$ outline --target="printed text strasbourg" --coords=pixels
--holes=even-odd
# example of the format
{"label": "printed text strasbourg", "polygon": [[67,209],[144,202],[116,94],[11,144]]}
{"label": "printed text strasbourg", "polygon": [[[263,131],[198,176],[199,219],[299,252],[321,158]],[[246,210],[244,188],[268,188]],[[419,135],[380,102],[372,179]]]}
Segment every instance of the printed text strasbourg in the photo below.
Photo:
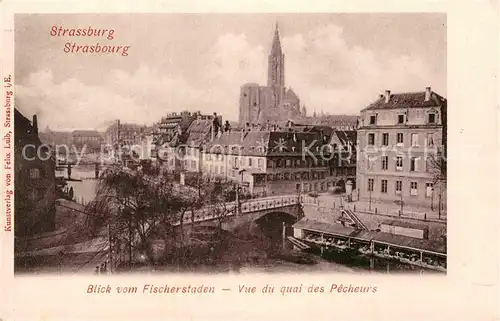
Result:
{"label": "printed text strasbourg", "polygon": [[[66,41],[62,50],[66,53],[97,54],[107,55],[112,54],[124,56],[128,56],[129,54],[130,45],[110,45],[97,42],[89,44],[87,43],[79,43],[70,41]],[[63,28],[63,26],[59,26],[53,25],[50,31],[50,35],[53,37],[93,37],[104,38],[103,41],[111,41],[115,39],[115,29],[109,29],[93,28],[91,25],[86,28]]]}

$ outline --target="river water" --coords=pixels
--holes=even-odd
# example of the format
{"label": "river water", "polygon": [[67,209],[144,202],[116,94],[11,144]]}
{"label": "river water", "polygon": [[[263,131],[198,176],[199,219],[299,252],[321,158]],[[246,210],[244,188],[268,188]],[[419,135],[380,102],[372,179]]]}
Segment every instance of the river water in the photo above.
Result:
{"label": "river water", "polygon": [[[238,268],[238,273],[257,273],[261,272],[270,273],[286,273],[290,272],[294,273],[313,272],[326,273],[330,272],[363,273],[372,273],[403,272],[420,273],[423,271],[409,269],[405,266],[379,259],[375,260],[375,264],[374,268],[370,268],[370,264],[368,260],[362,260],[358,259],[348,260],[344,258],[337,258],[334,254],[329,256],[328,260],[323,258],[317,253],[313,253],[309,256],[314,258],[315,264],[301,264],[279,259],[267,258],[262,260],[258,259],[251,262],[242,263]],[[96,183],[94,168],[91,166],[76,166],[72,168],[71,178],[76,179],[81,179],[81,181],[69,181],[68,186],[73,187],[74,197],[77,202],[85,204],[94,199]],[[232,252],[251,251],[257,253],[263,253],[267,250],[258,242],[251,242],[250,248],[245,249],[241,248],[235,249]],[[215,272],[223,270],[227,270],[227,268],[216,268],[208,266],[199,266],[193,271],[197,272],[204,271],[211,271]],[[67,171],[56,171],[56,176],[62,176],[67,177]],[[273,237],[276,244],[282,241]]]}

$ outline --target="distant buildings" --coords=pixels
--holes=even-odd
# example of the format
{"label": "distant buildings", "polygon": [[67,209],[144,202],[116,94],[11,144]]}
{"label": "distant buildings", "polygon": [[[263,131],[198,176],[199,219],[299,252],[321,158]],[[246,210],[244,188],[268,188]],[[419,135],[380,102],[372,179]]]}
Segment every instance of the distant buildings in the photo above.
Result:
{"label": "distant buildings", "polygon": [[77,130],[72,132],[72,144],[78,151],[82,151],[84,147],[86,152],[100,152],[101,148],[104,141],[102,134],[95,130]]}
{"label": "distant buildings", "polygon": [[38,135],[38,129],[36,116],[33,116],[33,122],[26,118],[15,108],[14,123],[15,121],[15,142],[14,146],[15,152],[15,231],[16,237],[28,236],[55,229],[55,206],[56,194],[55,171],[55,162],[48,147],[42,145]]}
{"label": "distant buildings", "polygon": [[297,119],[306,115],[305,107],[300,107],[300,100],[294,91],[290,88],[285,88],[285,56],[282,51],[278,26],[276,25],[275,32],[270,53],[268,57],[268,80],[266,86],[253,83],[246,84],[241,87],[239,113],[239,122],[241,126],[247,124],[265,124],[266,122],[277,123],[283,123],[290,119]]}
{"label": "distant buildings", "polygon": [[392,94],[388,90],[369,106],[361,111],[359,129],[358,127],[359,157],[357,161],[357,187],[362,199],[380,200],[406,204],[421,205],[441,209],[444,205],[446,193],[443,189],[445,180],[446,164],[440,157],[446,153],[446,140],[447,100],[433,91],[428,87],[425,91],[409,93]]}

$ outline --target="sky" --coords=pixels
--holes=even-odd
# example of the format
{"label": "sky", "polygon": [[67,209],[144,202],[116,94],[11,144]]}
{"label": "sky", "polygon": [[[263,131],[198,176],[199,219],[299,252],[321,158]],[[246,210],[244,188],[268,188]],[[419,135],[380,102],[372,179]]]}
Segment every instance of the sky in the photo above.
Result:
{"label": "sky", "polygon": [[[267,79],[267,61],[276,22],[278,23],[285,57],[285,84],[296,92],[310,115],[315,111],[333,114],[356,114],[386,90],[393,92],[423,91],[427,86],[446,98],[446,15],[427,13],[370,14],[361,13],[339,14],[163,14],[22,14],[15,17],[15,59],[16,107],[29,118],[36,113],[41,130],[48,126],[53,130],[84,129],[104,129],[117,119],[138,124],[152,124],[168,113],[186,110],[210,114],[216,112],[229,120],[238,120],[240,86],[246,83],[259,83],[265,86]],[[129,45],[128,56],[113,54],[67,53],[63,50],[67,42],[83,45]],[[51,36],[50,32],[53,26],[69,29],[75,28],[114,29],[114,40],[108,40],[104,37]]]}

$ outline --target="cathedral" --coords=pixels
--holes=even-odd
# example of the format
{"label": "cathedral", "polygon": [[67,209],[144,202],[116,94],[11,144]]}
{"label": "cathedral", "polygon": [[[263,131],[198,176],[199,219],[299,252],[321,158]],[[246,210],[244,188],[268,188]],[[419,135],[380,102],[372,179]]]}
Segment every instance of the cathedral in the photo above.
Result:
{"label": "cathedral", "polygon": [[239,113],[239,123],[243,126],[246,124],[258,124],[263,125],[267,123],[281,124],[290,120],[294,121],[306,117],[306,112],[305,107],[300,108],[300,100],[293,90],[285,87],[285,56],[282,51],[278,26],[276,25],[274,36],[270,53],[268,59],[268,75],[267,86],[251,83],[247,83],[241,87]]}

